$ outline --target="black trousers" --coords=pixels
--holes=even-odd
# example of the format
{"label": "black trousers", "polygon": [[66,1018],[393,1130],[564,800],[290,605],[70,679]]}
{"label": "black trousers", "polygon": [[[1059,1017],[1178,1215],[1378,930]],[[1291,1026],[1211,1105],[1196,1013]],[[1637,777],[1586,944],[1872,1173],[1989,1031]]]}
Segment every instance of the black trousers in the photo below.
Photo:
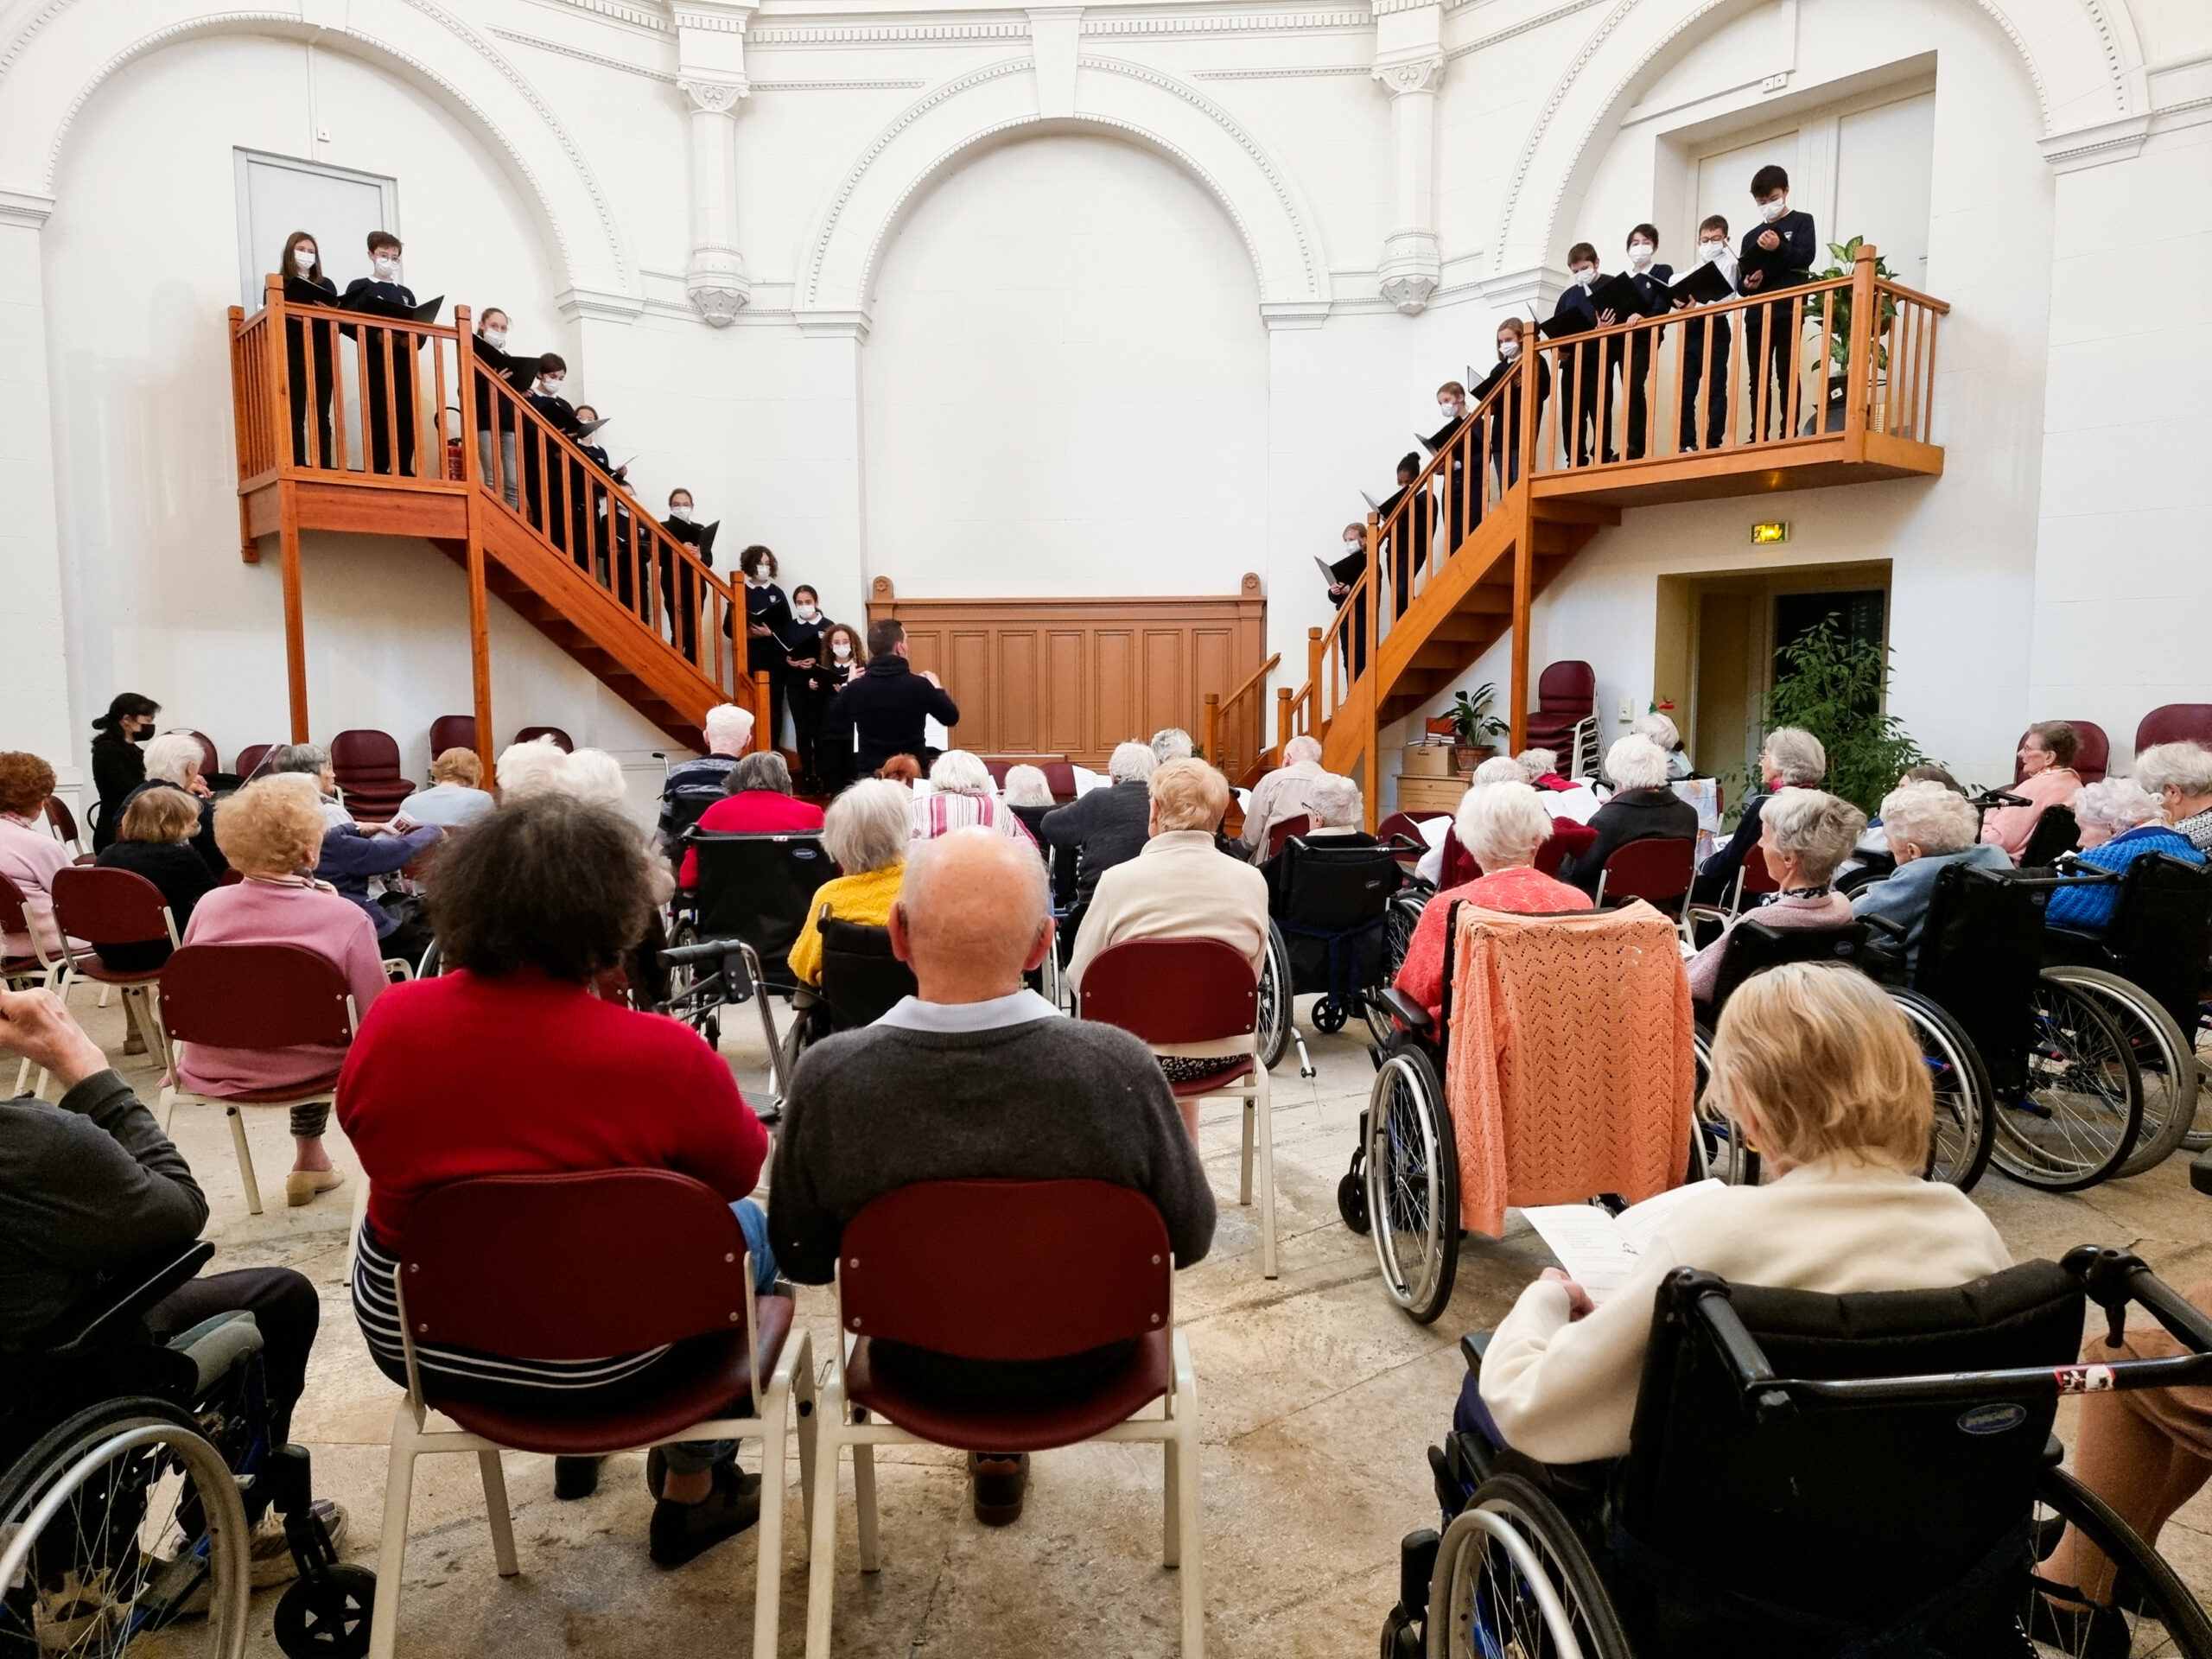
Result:
{"label": "black trousers", "polygon": [[[293,460],[296,466],[335,467],[336,458],[333,444],[332,413],[334,376],[329,329],[313,330],[313,375],[310,380],[308,359],[308,345],[302,337],[308,329],[297,319],[287,321],[287,356],[289,397],[293,424]],[[309,407],[314,407],[320,447],[310,452],[308,436]]]}
{"label": "black trousers", "polygon": [[1710,358],[1710,379],[1704,386],[1706,407],[1704,448],[1712,449],[1723,442],[1726,426],[1728,392],[1733,330],[1726,316],[1698,318],[1694,315],[1682,325],[1688,329],[1682,360],[1679,443],[1684,452],[1698,447],[1698,397]]}
{"label": "black trousers", "polygon": [[[1750,308],[1744,314],[1744,326],[1750,372],[1745,430],[1751,441],[1792,436],[1796,429],[1796,350],[1797,343],[1792,324],[1792,302],[1785,298],[1768,306]],[[1768,385],[1768,402],[1765,421],[1760,423],[1757,405],[1764,368]]]}
{"label": "black trousers", "polygon": [[1627,394],[1625,454],[1629,460],[1641,459],[1646,452],[1646,436],[1654,341],[1663,337],[1663,331],[1646,331],[1635,334],[1630,343],[1627,359]]}
{"label": "black trousers", "polygon": [[[387,346],[382,330],[368,331],[366,409],[372,472],[389,475],[396,469],[402,475],[412,476],[416,471],[416,419],[412,335],[404,337]],[[385,357],[388,349],[393,360],[387,378]]]}
{"label": "black trousers", "polygon": [[817,753],[820,728],[833,692],[825,685],[810,684],[810,677],[806,671],[790,671],[787,696],[792,717],[801,777],[817,778]]}
{"label": "black trousers", "polygon": [[303,1392],[308,1358],[319,1328],[320,1300],[310,1280],[288,1267],[240,1269],[194,1279],[149,1308],[144,1321],[156,1341],[163,1343],[212,1317],[236,1311],[252,1313],[264,1339],[263,1361],[273,1444],[289,1441],[293,1411]]}

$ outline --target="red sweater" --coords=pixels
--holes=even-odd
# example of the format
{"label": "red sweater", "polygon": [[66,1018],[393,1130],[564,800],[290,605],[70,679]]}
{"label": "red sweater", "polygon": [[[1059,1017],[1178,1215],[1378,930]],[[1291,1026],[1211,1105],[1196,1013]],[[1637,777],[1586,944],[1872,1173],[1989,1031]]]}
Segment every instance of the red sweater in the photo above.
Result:
{"label": "red sweater", "polygon": [[733,1202],[753,1191],[768,1149],[766,1130],[742,1098],[728,1065],[690,1029],[667,1017],[632,1012],[531,970],[491,979],[461,971],[394,986],[378,998],[349,1052],[337,1088],[336,1112],[373,1185],[367,1214],[378,1243],[397,1248],[413,1202],[434,1187],[473,1176],[632,1167],[671,1169],[696,1177]]}
{"label": "red sweater", "polygon": [[[817,833],[824,825],[822,809],[774,790],[754,790],[728,796],[709,806],[697,822],[699,830],[715,833]],[[696,850],[686,848],[678,876],[680,885],[688,887],[696,886],[697,868]]]}

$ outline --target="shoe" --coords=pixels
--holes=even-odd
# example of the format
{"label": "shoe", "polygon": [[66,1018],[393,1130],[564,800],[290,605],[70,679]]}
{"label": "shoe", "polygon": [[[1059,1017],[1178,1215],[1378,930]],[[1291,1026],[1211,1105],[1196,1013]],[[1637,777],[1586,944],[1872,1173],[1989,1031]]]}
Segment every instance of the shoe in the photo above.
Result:
{"label": "shoe", "polygon": [[[271,1508],[252,1530],[250,1546],[250,1583],[256,1591],[289,1583],[298,1576],[298,1564],[290,1549],[281,1516]],[[349,1515],[344,1506],[332,1499],[313,1499],[310,1509],[321,1521],[334,1553],[342,1557],[349,1526]],[[177,1618],[205,1618],[211,1602],[210,1580],[204,1578],[177,1610]]]}
{"label": "shoe", "polygon": [[593,1495],[598,1487],[601,1459],[599,1456],[557,1456],[555,1459],[554,1496],[560,1501],[578,1500]]}
{"label": "shoe", "polygon": [[985,1526],[1004,1527],[1020,1519],[1024,1505],[1029,1471],[1029,1455],[995,1456],[970,1451],[967,1459],[972,1486],[974,1516]]}
{"label": "shoe", "polygon": [[666,1569],[682,1566],[724,1540],[753,1527],[760,1517],[761,1478],[739,1470],[733,1460],[714,1465],[710,1496],[695,1505],[664,1499],[657,1501],[649,1528],[649,1554],[653,1563]]}
{"label": "shoe", "polygon": [[309,1171],[295,1169],[288,1174],[286,1185],[287,1206],[298,1207],[309,1204],[319,1193],[333,1190],[343,1185],[346,1179],[344,1173],[335,1170]]}
{"label": "shoe", "polygon": [[[2027,1634],[2034,1643],[2086,1659],[2126,1659],[2132,1649],[2132,1638],[2125,1617],[2117,1607],[2089,1605],[2060,1605],[2047,1592],[2030,1596]],[[2064,1586],[2075,1597],[2081,1593]]]}

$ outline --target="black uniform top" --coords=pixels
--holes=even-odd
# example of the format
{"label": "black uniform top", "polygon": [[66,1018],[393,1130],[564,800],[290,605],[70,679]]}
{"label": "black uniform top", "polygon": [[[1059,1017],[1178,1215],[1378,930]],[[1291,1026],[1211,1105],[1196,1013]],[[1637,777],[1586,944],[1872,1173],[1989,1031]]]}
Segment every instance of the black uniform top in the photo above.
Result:
{"label": "black uniform top", "polygon": [[772,630],[771,637],[747,636],[747,672],[781,671],[785,668],[786,650],[778,638],[787,639],[792,636],[793,620],[787,597],[779,585],[772,582],[756,587],[748,581],[743,587],[747,626],[763,625]]}
{"label": "black uniform top", "polygon": [[380,282],[369,277],[359,277],[351,282],[341,297],[341,304],[349,303],[363,298],[380,300],[412,308],[417,303],[412,290],[401,284]]}
{"label": "black uniform top", "polygon": [[581,436],[581,423],[573,405],[566,399],[556,394],[544,394],[533,391],[526,395],[526,402],[544,419],[563,435],[574,437]]}
{"label": "black uniform top", "polygon": [[861,774],[872,773],[893,755],[904,753],[921,757],[925,746],[926,718],[933,717],[950,728],[960,721],[959,708],[947,692],[912,671],[906,658],[893,653],[877,657],[835,697],[826,715],[822,739],[823,753],[842,756],[857,734],[857,765]]}
{"label": "black uniform top", "polygon": [[1647,315],[1662,314],[1669,304],[1664,291],[1671,286],[1674,277],[1673,267],[1663,264],[1655,264],[1642,272],[1628,272],[1629,279],[1634,285],[1645,303]]}
{"label": "black uniform top", "polygon": [[[1764,294],[1810,282],[1809,266],[1818,253],[1815,222],[1810,214],[1793,209],[1770,224],[1756,224],[1744,233],[1738,251],[1738,292]],[[1758,237],[1770,231],[1776,232],[1781,244],[1770,252],[1756,245]],[[1755,289],[1743,286],[1743,278],[1754,271],[1764,272],[1764,281]]]}
{"label": "black uniform top", "polygon": [[810,660],[817,668],[823,651],[822,639],[824,632],[833,623],[818,611],[811,622],[793,616],[791,620],[779,631],[785,643],[785,666],[795,674],[807,677],[810,690],[822,690],[822,685],[815,677],[815,668],[800,669],[796,664]]}

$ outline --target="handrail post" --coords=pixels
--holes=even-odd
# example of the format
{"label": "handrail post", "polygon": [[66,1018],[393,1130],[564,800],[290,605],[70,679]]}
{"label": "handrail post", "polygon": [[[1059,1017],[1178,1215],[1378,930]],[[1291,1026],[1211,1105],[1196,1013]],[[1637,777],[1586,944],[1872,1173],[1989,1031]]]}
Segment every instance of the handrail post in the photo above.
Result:
{"label": "handrail post", "polygon": [[456,304],[453,309],[456,343],[456,365],[464,480],[474,488],[481,484],[480,441],[475,428],[476,402],[470,307]]}
{"label": "handrail post", "polygon": [[1205,760],[1228,776],[1220,748],[1220,701],[1218,692],[1208,692],[1204,697],[1203,736]]}
{"label": "handrail post", "polygon": [[[1532,365],[1525,350],[1521,361],[1523,382],[1521,391],[1525,416],[1521,448],[1522,469],[1519,485],[1523,495],[1514,518],[1515,555],[1512,621],[1513,639],[1510,654],[1513,679],[1510,701],[1510,741],[1515,753],[1525,748],[1530,661],[1529,632],[1533,599],[1535,514],[1533,493],[1535,426],[1540,412],[1540,364]],[[1570,450],[1580,435],[1569,434]]]}
{"label": "handrail post", "polygon": [[247,476],[252,430],[259,411],[249,412],[248,401],[251,379],[243,371],[245,352],[240,340],[245,315],[242,306],[228,307],[230,365],[233,395],[234,435],[238,475],[241,560],[248,563],[258,563],[258,548],[251,532],[251,511],[242,487]]}
{"label": "handrail post", "polygon": [[756,751],[763,753],[777,752],[779,734],[772,728],[771,719],[773,709],[769,675],[765,670],[751,673]]}
{"label": "handrail post", "polygon": [[1847,457],[1852,460],[1864,459],[1867,413],[1873,394],[1874,338],[1879,326],[1879,302],[1874,289],[1877,247],[1862,243],[1854,257],[1850,291],[1852,331],[1847,374],[1844,440]]}
{"label": "handrail post", "polygon": [[[295,426],[290,397],[289,375],[285,355],[287,320],[282,276],[273,272],[265,278],[264,352],[269,382],[276,391],[278,429],[271,435],[276,445],[275,461],[279,478],[286,477],[293,468],[291,452]],[[315,398],[312,323],[304,317],[301,320],[302,352],[310,384],[308,389],[310,398]],[[327,467],[329,459],[317,455],[311,458]]]}
{"label": "handrail post", "polygon": [[1287,684],[1277,687],[1276,751],[1278,766],[1281,766],[1283,751],[1292,734],[1294,691]]}

